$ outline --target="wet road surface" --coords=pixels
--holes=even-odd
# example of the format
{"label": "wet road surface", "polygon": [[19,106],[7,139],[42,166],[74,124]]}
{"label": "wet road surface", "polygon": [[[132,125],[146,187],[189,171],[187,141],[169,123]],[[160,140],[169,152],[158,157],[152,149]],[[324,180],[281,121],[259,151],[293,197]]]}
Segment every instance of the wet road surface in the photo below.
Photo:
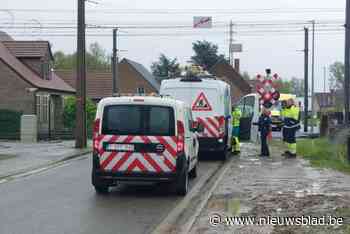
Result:
{"label": "wet road surface", "polygon": [[[168,185],[156,185],[124,184],[113,189],[108,195],[102,196],[96,194],[90,182],[91,172],[91,160],[85,157],[42,173],[0,184],[0,234],[7,234],[73,234],[82,233],[86,234],[107,233],[119,234],[129,233],[134,234],[151,232],[182,198],[171,193]],[[207,161],[200,161],[198,172],[198,177],[190,182],[190,188],[206,173],[213,173],[221,163],[220,161]]]}

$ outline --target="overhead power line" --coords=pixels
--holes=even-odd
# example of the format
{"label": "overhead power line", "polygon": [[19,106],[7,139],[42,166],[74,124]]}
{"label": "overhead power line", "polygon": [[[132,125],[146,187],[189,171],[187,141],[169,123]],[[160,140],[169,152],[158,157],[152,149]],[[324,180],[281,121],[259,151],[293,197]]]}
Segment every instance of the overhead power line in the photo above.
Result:
{"label": "overhead power line", "polygon": [[[223,14],[265,14],[288,13],[308,13],[313,12],[320,13],[318,12],[331,13],[343,13],[345,12],[344,8],[274,8],[252,9],[247,8],[243,9],[105,9],[102,8],[98,9],[94,9],[86,10],[87,13],[108,14],[156,14],[193,14],[200,13]],[[3,9],[4,11],[19,12],[28,12],[51,13],[76,13],[76,9],[34,9],[36,8],[28,9],[11,8],[9,9]]]}

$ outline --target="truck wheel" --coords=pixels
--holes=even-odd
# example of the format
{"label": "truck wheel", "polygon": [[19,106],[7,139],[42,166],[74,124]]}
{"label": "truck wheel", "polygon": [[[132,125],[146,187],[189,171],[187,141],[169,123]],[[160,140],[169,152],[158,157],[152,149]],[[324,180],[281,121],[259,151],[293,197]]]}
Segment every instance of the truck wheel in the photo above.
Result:
{"label": "truck wheel", "polygon": [[197,164],[189,173],[189,177],[192,178],[196,178],[197,176]]}
{"label": "truck wheel", "polygon": [[185,196],[186,195],[188,191],[189,179],[189,175],[187,166],[187,162],[186,165],[178,179],[176,186],[176,193],[181,196]]}

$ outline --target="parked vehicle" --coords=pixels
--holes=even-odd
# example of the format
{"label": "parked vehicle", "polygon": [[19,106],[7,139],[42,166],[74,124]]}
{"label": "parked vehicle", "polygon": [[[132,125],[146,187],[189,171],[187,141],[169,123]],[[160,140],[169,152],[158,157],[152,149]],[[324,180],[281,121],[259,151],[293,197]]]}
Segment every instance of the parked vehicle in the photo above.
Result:
{"label": "parked vehicle", "polygon": [[226,82],[212,78],[203,78],[195,76],[190,77],[166,80],[163,80],[161,85],[160,92],[161,95],[167,95],[184,102],[191,106],[194,118],[204,126],[204,132],[199,135],[199,141],[200,151],[214,151],[219,153],[212,155],[217,155],[225,160],[227,156],[227,152],[232,146],[231,139],[232,135],[231,112],[232,108],[231,103],[231,99],[230,86]]}
{"label": "parked vehicle", "polygon": [[94,122],[92,183],[98,193],[107,193],[110,186],[116,185],[117,181],[165,181],[173,183],[178,194],[185,195],[188,190],[188,178],[197,176],[198,150],[199,145],[196,133],[203,130],[192,118],[191,110],[185,103],[170,98],[154,97],[133,96],[129,97],[114,97],[102,99],[98,104],[95,123]]}
{"label": "parked vehicle", "polygon": [[281,93],[280,96],[279,100],[276,102],[272,108],[271,112],[272,126],[272,130],[275,131],[281,131],[283,123],[281,116],[281,112],[282,106],[281,102],[283,101],[287,101],[288,99],[292,99],[296,100],[296,95],[290,94],[285,94]]}

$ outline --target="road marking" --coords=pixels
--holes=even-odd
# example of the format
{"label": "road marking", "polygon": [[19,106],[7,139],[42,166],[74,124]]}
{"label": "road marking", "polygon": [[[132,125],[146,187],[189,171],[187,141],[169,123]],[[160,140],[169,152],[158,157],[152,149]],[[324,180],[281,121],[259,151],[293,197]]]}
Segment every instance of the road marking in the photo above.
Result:
{"label": "road marking", "polygon": [[73,158],[66,160],[62,161],[54,162],[48,165],[40,166],[37,168],[32,169],[27,171],[16,173],[18,174],[11,175],[6,177],[2,179],[0,179],[0,184],[1,184],[15,180],[33,175],[37,175],[52,169],[61,168],[59,167],[67,166],[72,162],[80,160],[83,160],[88,158],[88,156],[84,156],[85,154],[84,155],[79,157]]}

